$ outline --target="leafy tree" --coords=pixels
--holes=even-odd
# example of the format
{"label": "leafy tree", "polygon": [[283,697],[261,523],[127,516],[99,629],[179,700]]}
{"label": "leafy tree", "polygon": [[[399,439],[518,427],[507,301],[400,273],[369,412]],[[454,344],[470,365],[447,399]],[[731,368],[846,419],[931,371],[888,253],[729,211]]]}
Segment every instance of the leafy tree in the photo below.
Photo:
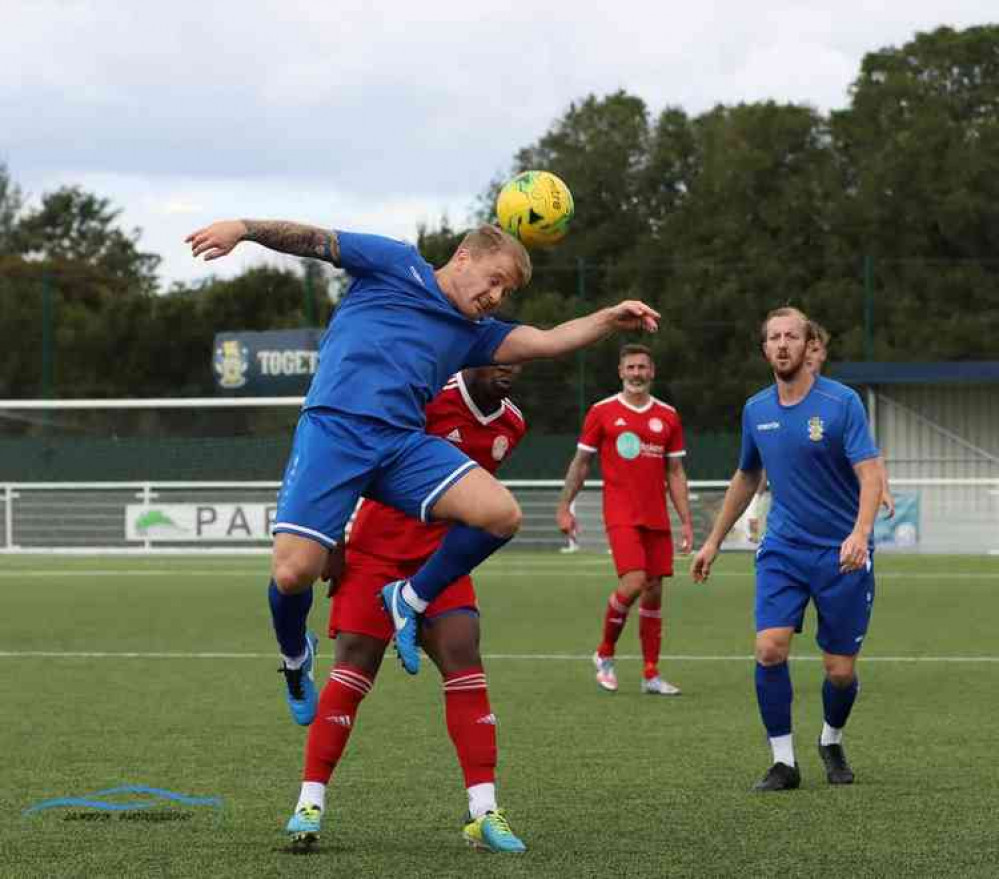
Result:
{"label": "leafy tree", "polygon": [[13,234],[23,207],[23,197],[20,189],[12,179],[6,164],[0,162],[0,254],[10,254],[14,248]]}
{"label": "leafy tree", "polygon": [[159,256],[138,250],[139,228],[126,233],[114,225],[121,212],[113,208],[108,200],[70,185],[44,195],[40,207],[27,212],[16,224],[14,238],[16,253],[38,259],[87,264],[99,270],[118,288],[124,287],[147,293],[155,291],[157,283],[155,272],[161,260]]}
{"label": "leafy tree", "polygon": [[876,267],[877,356],[881,358],[994,357],[994,340],[999,324],[994,294],[999,266],[994,261],[999,245],[999,26],[991,25],[957,31],[946,27],[920,34],[902,46],[885,48],[866,55],[852,90],[852,106],[832,118],[836,150],[843,167],[844,195],[832,218],[834,231],[846,251],[872,256]]}

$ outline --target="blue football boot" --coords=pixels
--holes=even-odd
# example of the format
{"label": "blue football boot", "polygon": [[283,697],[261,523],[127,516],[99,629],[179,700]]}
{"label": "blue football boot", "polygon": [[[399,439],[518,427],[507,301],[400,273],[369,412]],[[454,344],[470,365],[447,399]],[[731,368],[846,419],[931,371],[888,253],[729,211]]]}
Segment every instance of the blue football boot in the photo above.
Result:
{"label": "blue football boot", "polygon": [[418,674],[420,663],[420,656],[417,641],[417,623],[418,613],[402,598],[402,590],[407,581],[401,580],[387,584],[381,591],[382,602],[391,619],[395,632],[396,652],[405,671],[412,675]]}
{"label": "blue football boot", "polygon": [[317,806],[304,806],[296,810],[286,826],[286,832],[289,836],[292,846],[297,849],[310,849],[318,844],[321,826],[322,810]]}
{"label": "blue football boot", "polygon": [[468,845],[478,850],[493,853],[524,853],[527,847],[513,832],[503,810],[496,810],[487,813],[474,820],[467,816],[463,831],[463,835]]}
{"label": "blue football boot", "polygon": [[318,647],[318,639],[313,633],[306,633],[306,659],[299,669],[289,669],[283,663],[279,671],[284,675],[287,687],[286,699],[293,719],[298,725],[307,726],[311,724],[316,714],[318,699],[313,674]]}

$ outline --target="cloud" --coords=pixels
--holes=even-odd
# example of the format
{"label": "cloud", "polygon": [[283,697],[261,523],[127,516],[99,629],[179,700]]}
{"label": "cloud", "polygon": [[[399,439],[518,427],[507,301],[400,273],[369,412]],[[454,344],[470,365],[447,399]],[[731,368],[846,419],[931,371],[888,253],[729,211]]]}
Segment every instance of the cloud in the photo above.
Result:
{"label": "cloud", "polygon": [[[911,0],[905,5],[843,0],[833,9],[826,0],[775,0],[764,5],[722,0],[680,4],[640,0],[622,5],[569,2],[473,4],[463,0],[304,2],[300,0],[258,0],[129,4],[104,0],[0,0],[6,7],[0,32],[0,156],[20,184],[34,194],[64,184],[90,185],[123,209],[125,223],[144,226],[146,248],[164,248],[187,219],[252,212],[336,222],[385,223],[390,233],[413,235],[418,220],[466,210],[493,177],[508,170],[516,150],[535,142],[575,99],[624,89],[645,99],[654,114],[669,104],[697,114],[717,104],[770,99],[807,103],[824,110],[844,106],[864,52],[904,42],[943,23],[964,26],[994,18],[994,0]],[[186,278],[190,267],[163,251],[165,275]]]}

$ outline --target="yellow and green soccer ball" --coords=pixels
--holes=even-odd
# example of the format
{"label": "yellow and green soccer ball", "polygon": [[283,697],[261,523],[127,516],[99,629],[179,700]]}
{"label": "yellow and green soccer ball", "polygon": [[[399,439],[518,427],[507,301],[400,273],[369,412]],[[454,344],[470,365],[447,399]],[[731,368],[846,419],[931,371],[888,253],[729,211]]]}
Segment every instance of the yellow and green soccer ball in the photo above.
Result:
{"label": "yellow and green soccer ball", "polygon": [[544,247],[556,244],[565,236],[574,213],[573,197],[567,185],[557,175],[544,171],[525,171],[515,176],[502,187],[497,199],[496,210],[499,224],[502,229],[518,239],[527,247]]}

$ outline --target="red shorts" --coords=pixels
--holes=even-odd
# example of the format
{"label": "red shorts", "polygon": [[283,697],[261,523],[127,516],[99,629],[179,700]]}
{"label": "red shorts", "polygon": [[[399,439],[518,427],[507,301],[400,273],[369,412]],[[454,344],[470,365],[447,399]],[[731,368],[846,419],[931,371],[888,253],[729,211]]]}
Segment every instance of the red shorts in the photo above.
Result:
{"label": "red shorts", "polygon": [[617,573],[619,577],[631,571],[644,571],[647,577],[667,577],[673,575],[673,546],[671,532],[638,527],[616,526],[606,529]]}
{"label": "red shorts", "polygon": [[[383,608],[380,598],[381,589],[389,582],[410,577],[418,570],[422,562],[393,562],[348,549],[344,575],[331,603],[329,625],[329,636],[334,638],[340,631],[367,635],[386,642],[390,641],[394,633],[391,621]],[[468,608],[477,610],[476,597],[471,577],[465,576],[451,584],[429,605],[425,614],[428,619],[459,609]]]}

